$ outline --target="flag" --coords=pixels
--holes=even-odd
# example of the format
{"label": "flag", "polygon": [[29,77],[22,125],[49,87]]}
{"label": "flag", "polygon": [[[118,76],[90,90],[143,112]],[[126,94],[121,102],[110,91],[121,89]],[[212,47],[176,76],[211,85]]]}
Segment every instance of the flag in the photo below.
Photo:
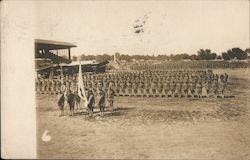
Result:
{"label": "flag", "polygon": [[60,71],[61,75],[61,79],[60,77],[61,80],[61,83],[63,83],[63,70],[62,65],[60,65],[60,69],[61,73]]}
{"label": "flag", "polygon": [[114,55],[114,62],[120,64],[120,62],[118,58],[116,56],[116,52]]}
{"label": "flag", "polygon": [[84,100],[84,107],[88,108],[87,107],[87,99],[84,87],[82,76],[81,64],[79,60],[79,72],[78,76],[79,74],[78,81],[78,96],[82,99]]}

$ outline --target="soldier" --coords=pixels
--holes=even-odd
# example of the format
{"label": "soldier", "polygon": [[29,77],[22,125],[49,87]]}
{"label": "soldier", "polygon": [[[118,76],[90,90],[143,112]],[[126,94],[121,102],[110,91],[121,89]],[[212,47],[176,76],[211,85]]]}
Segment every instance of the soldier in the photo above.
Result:
{"label": "soldier", "polygon": [[213,89],[213,97],[216,98],[217,98],[218,94],[218,82],[216,81],[214,81],[212,85]]}
{"label": "soldier", "polygon": [[163,84],[162,84],[161,97],[166,97],[167,95],[168,90],[167,83],[165,80]]}
{"label": "soldier", "polygon": [[115,95],[117,95],[117,97],[120,93],[120,83],[117,81],[115,81],[115,86],[114,84],[115,88]]}
{"label": "soldier", "polygon": [[41,94],[41,80],[40,79],[36,79],[36,90],[38,94]]}
{"label": "soldier", "polygon": [[219,95],[220,93],[221,98],[224,98],[224,94],[226,85],[226,83],[225,80],[221,81],[217,84],[219,84],[218,91]]}
{"label": "soldier", "polygon": [[51,94],[55,94],[56,90],[56,83],[54,79],[51,79]]}
{"label": "soldier", "polygon": [[177,82],[176,85],[175,89],[174,96],[181,97],[181,86],[180,82]]}
{"label": "soldier", "polygon": [[135,96],[136,96],[138,92],[137,90],[138,86],[137,88],[138,84],[134,81],[132,84],[132,95]]}
{"label": "soldier", "polygon": [[156,83],[156,91],[155,96],[158,97],[161,95],[162,89],[162,85],[158,80]]}
{"label": "soldier", "polygon": [[138,87],[139,87],[138,90],[138,96],[143,97],[144,93],[144,83],[141,81],[140,80]]}
{"label": "soldier", "polygon": [[102,118],[104,114],[105,102],[105,93],[100,87],[99,89],[99,98],[98,105],[100,109],[101,114]]}
{"label": "soldier", "polygon": [[151,81],[150,86],[150,96],[151,96],[155,95],[156,91],[156,85],[154,81]]}
{"label": "soldier", "polygon": [[192,95],[192,98],[194,98],[198,96],[198,93],[196,87],[197,83],[196,85],[195,79],[192,83],[191,91]]}
{"label": "soldier", "polygon": [[207,95],[207,97],[210,97],[210,92],[212,91],[211,87],[212,89],[211,85],[211,81],[209,79],[206,83]]}
{"label": "soldier", "polygon": [[208,93],[207,95],[207,83],[206,82],[202,82],[201,85],[202,89],[201,94],[202,99],[204,97],[207,97]]}
{"label": "soldier", "polygon": [[107,96],[108,98],[109,105],[111,109],[112,112],[114,112],[114,106],[113,105],[114,101],[115,91],[111,88],[109,88]]}
{"label": "soldier", "polygon": [[39,89],[38,90],[39,86],[39,81],[36,77],[35,82],[35,89],[36,93],[37,93]]}
{"label": "soldier", "polygon": [[192,97],[193,93],[192,94],[193,86],[192,81],[189,81],[187,84],[187,91],[188,89],[187,93],[187,97]]}
{"label": "soldier", "polygon": [[121,81],[120,86],[120,94],[118,95],[125,96],[125,86],[123,81]]}
{"label": "soldier", "polygon": [[225,76],[225,83],[229,82],[228,81],[228,74],[226,72],[224,78]]}
{"label": "soldier", "polygon": [[56,85],[56,94],[59,94],[60,93],[61,81],[58,79],[57,78]]}
{"label": "soldier", "polygon": [[87,96],[87,100],[88,102],[87,103],[88,113],[90,117],[92,117],[94,112],[93,112],[95,104],[95,100],[93,91],[90,89],[89,91],[88,89]]}
{"label": "soldier", "polygon": [[168,93],[168,96],[173,97],[174,95],[175,89],[175,85],[174,81],[171,81],[170,85],[170,89]]}
{"label": "soldier", "polygon": [[196,91],[198,98],[201,98],[202,96],[201,92],[202,94],[202,87],[201,82],[198,82],[196,85]]}
{"label": "soldier", "polygon": [[128,81],[127,83],[126,90],[127,88],[127,93],[130,97],[132,94],[132,85],[130,81]]}
{"label": "soldier", "polygon": [[66,76],[65,85],[66,88],[69,92],[70,88],[70,81],[68,80],[68,76]]}
{"label": "soldier", "polygon": [[41,94],[42,86],[42,84],[41,79],[37,79],[37,93]]}
{"label": "soldier", "polygon": [[188,96],[187,92],[188,94],[188,89],[187,80],[184,82],[183,82],[181,95],[185,96],[183,97],[188,97]]}
{"label": "soldier", "polygon": [[48,94],[48,89],[49,91],[48,86],[48,80],[47,79],[43,79],[44,81],[43,80],[44,84],[43,86],[44,88],[44,94]]}

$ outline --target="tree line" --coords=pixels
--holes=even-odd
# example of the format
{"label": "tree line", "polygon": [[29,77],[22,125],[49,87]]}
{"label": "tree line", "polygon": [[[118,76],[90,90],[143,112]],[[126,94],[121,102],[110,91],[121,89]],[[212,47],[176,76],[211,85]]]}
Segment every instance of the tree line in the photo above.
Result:
{"label": "tree line", "polygon": [[[115,53],[116,57],[120,60],[130,61],[137,60],[145,60],[143,61],[152,60],[158,60],[160,61],[173,60],[214,60],[216,59],[231,60],[235,59],[240,60],[248,59],[247,58],[250,53],[250,47],[245,50],[243,50],[239,48],[233,48],[226,51],[227,52],[222,52],[222,54],[220,55],[216,55],[218,54],[213,52],[209,49],[201,49],[197,51],[197,54],[194,54],[190,55],[186,53],[180,54],[175,54],[177,55],[172,54],[170,55],[160,54],[156,56],[154,55],[141,55],[137,54],[131,55],[125,54]],[[106,54],[94,55],[87,55],[83,54],[79,57],[81,61],[82,60],[94,60],[98,62],[107,61],[113,60],[113,55]],[[73,61],[77,61],[78,57],[74,56],[72,58]]]}

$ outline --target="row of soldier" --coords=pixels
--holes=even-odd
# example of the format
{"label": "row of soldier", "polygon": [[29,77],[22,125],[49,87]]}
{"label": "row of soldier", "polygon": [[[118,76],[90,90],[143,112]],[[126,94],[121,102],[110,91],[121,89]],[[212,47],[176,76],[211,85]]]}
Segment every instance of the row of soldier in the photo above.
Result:
{"label": "row of soldier", "polygon": [[[85,75],[83,76],[85,87],[94,91],[94,93],[97,88],[101,88],[105,91],[112,88],[117,96],[142,96],[177,97],[215,97],[219,96],[224,97],[225,90],[227,85],[228,78],[228,74],[213,74],[212,71],[180,72],[173,72],[176,74],[171,74],[171,72],[159,72],[151,73],[146,71],[144,72],[128,72],[108,73],[92,75]],[[56,94],[60,92],[60,87],[64,84],[67,88],[73,92],[77,91],[77,76],[66,77],[62,80],[63,79],[38,79],[36,85],[36,89],[38,93],[51,94]]]}
{"label": "row of soldier", "polygon": [[248,63],[242,62],[238,62],[220,61],[174,61],[172,62],[163,62],[158,64],[146,63],[141,63],[133,64],[130,68],[133,70],[162,70],[171,69],[190,68],[205,68],[203,69],[210,68],[246,68],[250,67],[250,64]]}
{"label": "row of soldier", "polygon": [[[219,79],[227,81],[228,77],[227,73],[221,75],[215,74],[210,70],[205,71],[203,70],[194,70],[190,71],[186,70],[173,70],[169,71],[153,71],[155,72],[149,71],[132,71],[111,73],[107,73],[93,74],[94,75],[87,74],[83,75],[83,80],[86,82],[92,82],[92,83],[100,81],[107,82],[105,81],[112,82],[119,82],[123,81],[124,82],[128,81],[133,82],[145,81],[152,82],[176,81],[182,82],[197,81],[218,81]],[[65,76],[62,80],[67,82],[67,81],[71,82],[77,80],[77,75],[73,75],[75,76]],[[59,76],[57,79],[61,79]],[[48,82],[43,82],[46,83]]]}

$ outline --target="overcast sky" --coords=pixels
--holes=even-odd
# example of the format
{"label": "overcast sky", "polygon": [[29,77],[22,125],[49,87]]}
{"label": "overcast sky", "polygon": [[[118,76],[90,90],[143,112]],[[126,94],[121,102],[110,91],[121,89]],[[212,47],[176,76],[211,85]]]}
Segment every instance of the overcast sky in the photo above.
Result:
{"label": "overcast sky", "polygon": [[[47,39],[71,42],[75,42],[78,46],[72,50],[74,55],[87,54],[98,54],[105,53],[112,54],[116,52],[127,54],[177,54],[182,53],[195,54],[199,48],[207,48],[219,54],[224,51],[233,47],[240,47],[243,49],[249,47],[249,1],[239,0],[230,1],[226,0],[216,1],[201,1],[197,0],[187,1],[146,1],[107,1],[50,1],[42,0],[35,3],[36,14],[36,33],[35,38]],[[136,26],[142,24],[142,32],[136,33]]]}

